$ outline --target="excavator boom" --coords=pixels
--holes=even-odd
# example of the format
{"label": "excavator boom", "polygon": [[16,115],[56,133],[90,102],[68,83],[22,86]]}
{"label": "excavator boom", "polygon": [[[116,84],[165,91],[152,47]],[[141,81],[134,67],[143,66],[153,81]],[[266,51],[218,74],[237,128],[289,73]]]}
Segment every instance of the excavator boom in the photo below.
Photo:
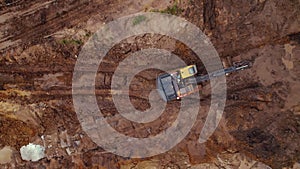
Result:
{"label": "excavator boom", "polygon": [[195,77],[196,81],[196,83],[200,83],[206,81],[207,81],[211,78],[212,78],[232,73],[233,72],[234,72],[248,68],[251,66],[250,63],[250,62],[245,61],[243,62],[237,63],[232,66],[231,67],[220,70],[215,71],[209,74],[201,76],[197,76]]}

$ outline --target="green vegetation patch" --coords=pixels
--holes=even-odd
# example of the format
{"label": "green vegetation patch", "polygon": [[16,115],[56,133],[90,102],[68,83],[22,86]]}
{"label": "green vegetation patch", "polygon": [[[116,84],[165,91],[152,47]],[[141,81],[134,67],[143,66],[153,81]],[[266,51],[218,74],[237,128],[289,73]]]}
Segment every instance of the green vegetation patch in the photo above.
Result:
{"label": "green vegetation patch", "polygon": [[146,20],[146,16],[142,15],[138,15],[140,16],[136,16],[133,20],[133,24],[134,26],[137,25]]}
{"label": "green vegetation patch", "polygon": [[64,39],[60,42],[63,44],[69,45],[68,44],[82,45],[84,43],[80,40],[72,39]]}
{"label": "green vegetation patch", "polygon": [[178,15],[182,13],[183,11],[184,10],[180,8],[177,4],[178,3],[175,3],[171,6],[170,6],[163,10],[153,9],[149,11],[152,12],[156,12],[165,13],[173,15]]}

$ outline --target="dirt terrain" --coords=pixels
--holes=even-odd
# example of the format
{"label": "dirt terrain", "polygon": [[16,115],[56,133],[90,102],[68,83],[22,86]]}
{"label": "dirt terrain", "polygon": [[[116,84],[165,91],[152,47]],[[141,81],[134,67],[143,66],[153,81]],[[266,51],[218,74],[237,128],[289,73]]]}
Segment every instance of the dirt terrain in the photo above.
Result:
{"label": "dirt terrain", "polygon": [[[300,0],[251,0],[247,1],[237,0],[181,0],[177,1],[155,0],[82,0],[78,1],[72,0],[59,1],[55,0],[34,0],[30,1],[20,0],[1,0],[0,6],[0,149],[8,146],[12,152],[10,162],[0,163],[0,168],[136,168],[189,168],[193,169],[212,168],[291,168],[296,169],[300,168],[300,24]],[[192,130],[182,142],[166,153],[143,159],[128,159],[107,152],[93,142],[83,130],[76,116],[72,101],[72,74],[76,60],[83,45],[103,25],[117,18],[143,11],[152,11],[173,14],[184,18],[199,27],[209,37],[222,59],[229,65],[236,61],[249,60],[253,63],[251,68],[227,76],[227,100],[224,114],[218,128],[205,144],[201,144],[197,142],[210,105],[210,86],[208,82],[201,85],[201,109]],[[179,101],[168,103],[166,112],[153,122],[144,124],[133,123],[119,115],[111,99],[110,87],[112,76],[119,62],[131,54],[142,49],[153,48],[165,49],[179,56],[188,64],[196,64],[199,68],[203,64],[186,45],[169,37],[161,35],[147,34],[126,39],[111,49],[105,58],[105,62],[99,66],[96,82],[96,91],[98,104],[108,121],[116,130],[129,136],[144,138],[157,134],[168,128],[177,117]],[[151,90],[155,88],[155,78],[159,71],[155,70],[148,70],[138,74],[130,84],[131,103],[139,110],[145,110],[150,107],[148,96]],[[20,147],[32,143],[45,146],[45,157],[37,162],[23,161],[20,154]],[[205,72],[205,68],[200,68],[200,72]]]}

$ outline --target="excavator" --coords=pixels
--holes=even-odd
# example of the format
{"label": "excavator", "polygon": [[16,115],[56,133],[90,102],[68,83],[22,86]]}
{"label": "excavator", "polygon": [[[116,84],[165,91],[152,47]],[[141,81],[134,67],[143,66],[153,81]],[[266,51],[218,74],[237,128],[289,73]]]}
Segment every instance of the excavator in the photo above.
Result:
{"label": "excavator", "polygon": [[230,74],[230,73],[238,71],[243,70],[250,67],[251,63],[248,61],[239,61],[241,62],[236,62],[230,67],[219,70],[214,71],[211,73],[204,75],[199,75],[197,76],[198,71],[196,65],[190,65],[176,70],[171,73],[166,73],[159,75],[156,81],[158,91],[162,99],[167,102],[174,100],[178,100],[181,98],[191,94],[197,91],[198,91],[198,84],[210,80],[210,78],[215,78],[219,76],[226,75]]}

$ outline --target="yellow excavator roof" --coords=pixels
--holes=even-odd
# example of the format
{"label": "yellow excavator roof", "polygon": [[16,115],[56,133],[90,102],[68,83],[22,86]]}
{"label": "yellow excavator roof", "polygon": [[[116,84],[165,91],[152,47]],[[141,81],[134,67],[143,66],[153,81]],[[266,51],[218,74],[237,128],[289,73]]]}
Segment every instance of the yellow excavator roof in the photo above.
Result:
{"label": "yellow excavator roof", "polygon": [[196,74],[197,72],[197,70],[196,65],[189,65],[191,66],[187,66],[185,67],[180,69],[179,72],[180,70],[180,75],[182,79],[184,79],[192,76]]}

